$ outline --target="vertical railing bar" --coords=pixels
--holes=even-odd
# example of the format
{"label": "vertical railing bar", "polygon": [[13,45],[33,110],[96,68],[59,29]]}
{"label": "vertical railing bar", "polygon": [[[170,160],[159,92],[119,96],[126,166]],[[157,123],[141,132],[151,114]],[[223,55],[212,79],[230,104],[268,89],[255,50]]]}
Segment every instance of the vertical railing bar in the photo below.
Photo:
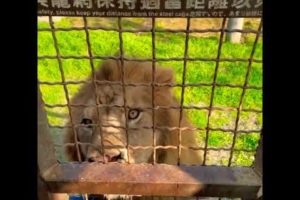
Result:
{"label": "vertical railing bar", "polygon": [[156,60],[156,55],[155,36],[155,19],[153,16],[152,21],[152,31],[151,29],[152,37],[152,109],[152,117],[153,135],[153,164],[156,164],[156,148],[155,150],[156,143],[155,126],[155,102],[155,88],[154,84],[155,80],[156,67],[156,63],[155,58]]}
{"label": "vertical railing bar", "polygon": [[[94,64],[92,57],[93,56],[92,51],[90,40],[89,32],[87,28],[87,21],[86,17],[83,17],[85,34],[86,34],[86,40],[88,48],[88,51],[90,63],[92,75],[92,79],[95,95],[95,101],[97,108],[96,107],[97,115],[97,125],[98,123],[101,139],[101,148],[103,156],[105,155],[105,151],[104,144],[103,140],[104,140],[103,134],[101,128],[102,130],[102,126],[100,114],[99,108],[100,109],[99,105],[100,105],[98,101],[99,97],[97,91],[97,86],[96,79],[97,81]],[[104,161],[106,160],[105,158]]]}
{"label": "vertical railing bar", "polygon": [[123,93],[123,98],[124,104],[123,109],[124,107],[125,120],[125,124],[126,130],[125,128],[127,141],[126,147],[127,149],[127,154],[128,164],[130,160],[129,145],[129,140],[128,129],[128,125],[126,101],[126,91],[124,81],[125,76],[124,65],[124,56],[123,43],[122,30],[121,17],[118,17],[118,23],[119,41],[120,54],[121,70],[121,78]]}
{"label": "vertical railing bar", "polygon": [[[185,42],[184,59],[183,67],[182,84],[181,96],[180,107],[179,125],[179,128],[181,127],[181,124],[183,116],[183,107],[184,99],[185,85],[186,73],[186,69],[188,53],[189,32],[190,26],[190,17],[187,17],[186,33]],[[178,132],[178,160],[177,165],[180,165],[181,147],[181,130],[180,128]]]}
{"label": "vertical railing bar", "polygon": [[[79,149],[78,139],[77,132],[75,128],[71,112],[72,111],[71,109],[69,95],[68,91],[67,86],[66,84],[63,84],[63,87],[67,104],[68,109],[69,113],[70,121],[74,135],[74,138],[76,149],[78,160],[79,161],[81,162],[82,161],[81,156]],[[62,83],[65,83],[65,78],[64,71],[62,65],[62,61],[60,57],[61,57],[55,32],[54,22],[53,21],[52,16],[49,16],[49,22],[51,29],[52,36],[57,57],[59,65],[60,74],[61,74]]]}
{"label": "vertical railing bar", "polygon": [[263,157],[262,153],[263,154],[262,150],[263,148],[263,136],[261,132],[260,137],[260,138],[258,142],[258,146],[255,152],[254,156],[255,160],[252,164],[251,166],[258,174],[262,176],[262,169]]}
{"label": "vertical railing bar", "polygon": [[239,105],[237,111],[237,115],[235,123],[234,134],[232,143],[231,148],[229,160],[228,165],[228,167],[230,167],[232,163],[233,154],[236,140],[237,136],[238,124],[239,124],[240,116],[241,111],[244,97],[245,96],[246,88],[248,84],[249,79],[251,70],[252,68],[252,62],[256,48],[260,36],[260,32],[262,25],[262,20],[261,20],[258,28],[258,32],[256,35],[252,50],[250,54],[250,56],[246,74],[245,79],[243,86],[242,93],[240,98]]}
{"label": "vertical railing bar", "polygon": [[58,164],[57,159],[55,155],[55,146],[51,137],[50,133],[50,129],[48,123],[47,115],[42,97],[42,95],[39,86],[38,89],[38,128],[38,134],[37,132],[38,138],[38,146],[37,144],[38,152],[38,171],[39,171],[38,175],[43,176],[46,172],[48,170],[52,167]]}
{"label": "vertical railing bar", "polygon": [[208,115],[206,129],[205,147],[203,159],[203,165],[207,164],[206,163],[207,150],[208,144],[209,134],[210,118],[211,116],[213,103],[215,90],[215,84],[216,82],[219,65],[219,60],[221,55],[221,51],[223,42],[225,26],[226,22],[226,17],[224,17],[222,22],[221,33],[219,41],[217,56],[216,66],[215,68],[213,80],[213,84],[211,94],[209,109],[208,111]]}

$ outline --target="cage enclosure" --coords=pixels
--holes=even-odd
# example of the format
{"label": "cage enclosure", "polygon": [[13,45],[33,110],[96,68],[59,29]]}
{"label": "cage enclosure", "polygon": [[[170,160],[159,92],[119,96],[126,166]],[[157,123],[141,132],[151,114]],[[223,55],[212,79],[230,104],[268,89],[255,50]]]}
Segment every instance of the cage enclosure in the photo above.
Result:
{"label": "cage enclosure", "polygon": [[[262,0],[256,0],[95,0],[38,0],[38,85],[38,166],[41,183],[45,185],[46,190],[54,194],[71,193],[108,195],[125,195],[129,198],[152,197],[195,197],[223,197],[249,199],[262,198],[262,102]],[[234,20],[243,19],[243,27],[237,28]],[[65,156],[66,149],[71,149],[71,159]],[[69,133],[70,141],[62,140]],[[191,157],[195,155],[200,155],[201,160]],[[118,153],[112,155],[113,149],[117,149]],[[187,139],[189,134],[193,135],[193,139]],[[173,154],[172,159],[167,156]]]}

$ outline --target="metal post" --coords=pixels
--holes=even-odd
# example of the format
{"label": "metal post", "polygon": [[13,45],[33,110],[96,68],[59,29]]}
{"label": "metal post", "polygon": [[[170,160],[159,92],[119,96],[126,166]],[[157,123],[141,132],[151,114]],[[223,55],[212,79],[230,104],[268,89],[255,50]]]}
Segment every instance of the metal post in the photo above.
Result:
{"label": "metal post", "polygon": [[[243,29],[244,19],[245,18],[230,18],[228,21],[227,28],[228,30],[239,29]],[[228,32],[226,35],[226,41],[228,41],[232,43],[240,43],[241,39],[241,35],[243,35],[239,32]]]}

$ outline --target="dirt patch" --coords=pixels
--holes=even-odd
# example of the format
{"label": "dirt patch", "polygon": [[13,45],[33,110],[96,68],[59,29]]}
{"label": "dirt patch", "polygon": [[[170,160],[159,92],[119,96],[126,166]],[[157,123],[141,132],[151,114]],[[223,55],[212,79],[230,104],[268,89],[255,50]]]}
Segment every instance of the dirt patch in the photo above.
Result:
{"label": "dirt patch", "polygon": [[[41,17],[38,17],[38,21],[45,22],[49,22],[49,17],[48,16],[44,17],[45,16]],[[52,17],[52,20],[55,22],[59,21],[64,17]]]}
{"label": "dirt patch", "polygon": [[228,162],[230,155],[230,151],[226,151],[222,150],[218,151],[211,150],[207,151],[207,155],[206,159],[207,157],[206,164],[209,165],[219,165],[224,166],[228,164]]}

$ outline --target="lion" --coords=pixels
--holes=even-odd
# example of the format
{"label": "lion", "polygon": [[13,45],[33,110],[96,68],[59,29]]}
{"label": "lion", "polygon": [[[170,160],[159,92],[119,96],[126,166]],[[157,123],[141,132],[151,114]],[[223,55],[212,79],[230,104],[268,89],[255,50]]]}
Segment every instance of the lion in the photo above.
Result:
{"label": "lion", "polygon": [[[144,62],[124,61],[122,70],[121,62],[116,60],[106,60],[95,73],[95,76],[91,75],[88,82],[81,87],[78,92],[71,100],[71,104],[84,104],[89,106],[76,106],[71,108],[72,123],[76,125],[80,124],[83,126],[77,126],[75,130],[77,134],[77,141],[82,143],[79,147],[80,161],[100,162],[153,163],[154,152],[152,148],[137,149],[127,148],[127,144],[131,146],[153,146],[154,134],[155,134],[155,146],[173,146],[177,147],[179,143],[178,129],[174,128],[179,126],[180,109],[166,109],[167,106],[175,107],[179,107],[179,103],[173,94],[171,85],[174,83],[173,70],[170,68],[156,66],[154,76],[152,78],[152,62]],[[178,150],[173,148],[167,149],[156,149],[155,162],[167,164],[178,164]],[[189,165],[202,164],[202,154],[190,148],[181,148],[180,163]],[[191,129],[185,129],[181,131],[181,145],[188,147],[197,147],[196,133]],[[75,146],[68,146],[65,149],[65,154],[68,161],[79,161]],[[68,129],[64,138],[64,143],[75,143],[75,139],[73,129]],[[193,128],[184,111],[182,111],[181,122],[180,127],[184,127]],[[154,87],[154,100],[152,103],[152,87],[151,83],[153,78],[156,85]],[[153,117],[155,130],[153,134]],[[124,88],[121,84],[123,80],[125,84]],[[90,142],[91,145],[82,145]],[[66,124],[71,125],[71,120]],[[124,110],[124,99],[126,102]],[[96,79],[96,83],[91,80]],[[156,109],[151,109],[154,105]]]}
{"label": "lion", "polygon": [[[71,112],[73,124],[81,124],[85,125],[76,128],[78,142],[90,143],[94,146],[88,145],[80,145],[80,153],[82,161],[87,161],[91,162],[100,161],[112,161],[134,163],[153,163],[153,148],[134,150],[126,148],[127,142],[131,146],[153,146],[153,127],[152,92],[152,62],[146,62],[124,61],[123,66],[123,72],[121,69],[121,62],[116,60],[106,60],[95,73],[96,83],[96,87],[92,81],[90,81],[84,85],[72,99],[70,104],[86,104],[90,106],[78,106],[72,107]],[[156,84],[162,84],[159,86],[154,86],[154,107],[159,108],[154,110],[154,124],[155,128],[156,146],[179,146],[179,140],[178,134],[179,130],[173,128],[179,126],[180,110],[162,108],[165,106],[178,107],[179,103],[173,94],[172,87],[167,86],[174,83],[173,69],[156,66],[154,79]],[[177,164],[178,160],[178,149],[156,149],[156,163]],[[202,164],[202,154],[190,148],[181,148],[180,164]],[[185,129],[181,131],[181,145],[188,147],[197,147],[196,133],[190,129]],[[78,161],[78,157],[74,146],[69,146],[65,151],[68,161]],[[64,143],[74,143],[74,134],[72,129],[68,129],[64,139]],[[192,124],[188,121],[186,114],[183,109],[182,114],[181,127],[186,127],[193,128]],[[126,102],[126,116],[124,113],[124,98]],[[123,89],[122,83],[122,73],[125,85]],[[125,129],[120,127],[126,127],[127,121],[127,134]],[[99,126],[93,126],[91,125],[102,125],[101,130]],[[139,84],[137,87],[129,84]],[[96,104],[100,105],[97,110]],[[92,75],[88,80],[92,80]]]}

